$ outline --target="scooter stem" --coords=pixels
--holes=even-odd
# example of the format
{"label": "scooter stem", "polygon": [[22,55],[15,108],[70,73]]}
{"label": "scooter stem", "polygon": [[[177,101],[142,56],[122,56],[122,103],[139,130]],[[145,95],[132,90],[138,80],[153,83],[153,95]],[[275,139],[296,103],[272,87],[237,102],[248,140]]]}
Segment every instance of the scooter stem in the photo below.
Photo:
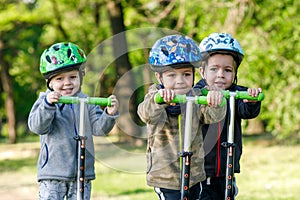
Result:
{"label": "scooter stem", "polygon": [[224,145],[227,149],[227,159],[226,178],[225,198],[225,200],[231,200],[233,197],[233,190],[234,166],[234,157],[235,153],[234,134],[234,128],[235,108],[235,99],[236,93],[234,92],[230,92],[229,98],[230,110],[230,121],[229,126],[227,143]]}
{"label": "scooter stem", "polygon": [[78,154],[81,156],[78,156],[77,183],[77,200],[82,200],[84,199],[84,195],[85,171],[85,139],[86,141],[85,132],[85,115],[86,103],[84,99],[79,99],[80,111],[79,130],[79,137],[77,138],[78,142]]}

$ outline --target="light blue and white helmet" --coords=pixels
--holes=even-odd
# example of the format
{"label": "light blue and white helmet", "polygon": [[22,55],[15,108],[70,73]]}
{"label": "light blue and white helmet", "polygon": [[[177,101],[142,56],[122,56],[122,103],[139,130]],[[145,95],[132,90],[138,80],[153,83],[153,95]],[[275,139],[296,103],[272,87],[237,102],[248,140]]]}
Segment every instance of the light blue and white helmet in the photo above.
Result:
{"label": "light blue and white helmet", "polygon": [[156,41],[152,47],[149,53],[149,58],[148,60],[152,70],[157,72],[164,71],[170,68],[180,68],[187,65],[198,68],[200,66],[201,56],[199,48],[196,42],[187,36],[183,35],[173,34],[175,35],[169,35],[162,38]]}
{"label": "light blue and white helmet", "polygon": [[237,64],[237,68],[240,65],[244,57],[244,53],[238,41],[229,34],[227,33],[212,33],[207,37],[202,40],[199,46],[201,53],[202,57],[206,57],[210,54],[220,52],[229,53],[233,55]]}

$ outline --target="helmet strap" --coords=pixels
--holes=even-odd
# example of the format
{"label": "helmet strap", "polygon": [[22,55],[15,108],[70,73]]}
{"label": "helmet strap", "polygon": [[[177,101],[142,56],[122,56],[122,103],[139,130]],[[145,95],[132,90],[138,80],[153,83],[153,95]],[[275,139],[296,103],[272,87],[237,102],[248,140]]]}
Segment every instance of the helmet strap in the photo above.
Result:
{"label": "helmet strap", "polygon": [[47,88],[52,91],[54,90],[50,87],[50,84],[51,78],[47,79],[46,80]]}

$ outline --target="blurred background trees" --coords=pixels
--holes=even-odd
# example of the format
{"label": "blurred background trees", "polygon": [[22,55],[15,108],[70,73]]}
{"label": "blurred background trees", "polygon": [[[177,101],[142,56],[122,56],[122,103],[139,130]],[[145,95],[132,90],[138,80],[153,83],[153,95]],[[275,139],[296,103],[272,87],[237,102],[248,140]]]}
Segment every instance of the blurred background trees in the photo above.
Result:
{"label": "blurred background trees", "polygon": [[[148,85],[153,79],[147,65],[147,58],[149,49],[156,39],[173,31],[185,34],[199,42],[212,32],[226,32],[230,33],[239,40],[245,52],[245,57],[238,74],[238,83],[251,87],[263,87],[266,98],[262,104],[262,111],[254,123],[260,125],[260,132],[269,132],[282,141],[298,142],[300,137],[300,106],[300,80],[300,39],[300,19],[297,15],[300,11],[300,2],[291,0],[276,1],[266,0],[218,0],[206,1],[170,0],[166,1],[126,0],[0,0],[0,126],[0,137],[11,143],[16,143],[17,139],[29,133],[27,126],[27,118],[32,105],[40,92],[46,89],[45,83],[39,72],[39,58],[43,50],[54,43],[62,41],[70,41],[76,43],[88,53],[87,72],[84,84],[84,91],[90,95],[97,96],[107,96],[112,93],[116,94],[121,102],[120,111],[123,117],[119,119],[117,133],[123,133],[119,140],[130,141],[142,137],[143,128],[136,114],[136,107],[143,97]],[[245,123],[245,128],[250,128],[252,121]]]}

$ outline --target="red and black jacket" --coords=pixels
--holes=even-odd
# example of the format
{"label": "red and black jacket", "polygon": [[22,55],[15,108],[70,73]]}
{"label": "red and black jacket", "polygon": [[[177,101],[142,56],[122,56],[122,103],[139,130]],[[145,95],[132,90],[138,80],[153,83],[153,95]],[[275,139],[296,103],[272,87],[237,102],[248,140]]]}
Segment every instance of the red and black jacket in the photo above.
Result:
{"label": "red and black jacket", "polygon": [[[215,124],[210,124],[204,125],[202,129],[204,142],[205,158],[205,169],[207,177],[220,177],[226,175],[226,168],[227,150],[222,144],[223,142],[227,142],[227,137],[229,125],[230,116],[229,115],[230,111],[229,102],[227,99],[227,112],[225,117],[222,121]],[[242,153],[242,136],[241,119],[250,119],[254,118],[258,116],[260,112],[261,102],[251,103],[245,103],[240,98],[235,101],[235,112],[234,133],[235,153],[234,172],[239,174],[240,170],[240,163],[239,163]],[[247,87],[231,84],[233,85],[226,90],[235,91],[247,91]],[[202,88],[206,86],[206,82],[202,79],[193,87],[198,88]]]}

